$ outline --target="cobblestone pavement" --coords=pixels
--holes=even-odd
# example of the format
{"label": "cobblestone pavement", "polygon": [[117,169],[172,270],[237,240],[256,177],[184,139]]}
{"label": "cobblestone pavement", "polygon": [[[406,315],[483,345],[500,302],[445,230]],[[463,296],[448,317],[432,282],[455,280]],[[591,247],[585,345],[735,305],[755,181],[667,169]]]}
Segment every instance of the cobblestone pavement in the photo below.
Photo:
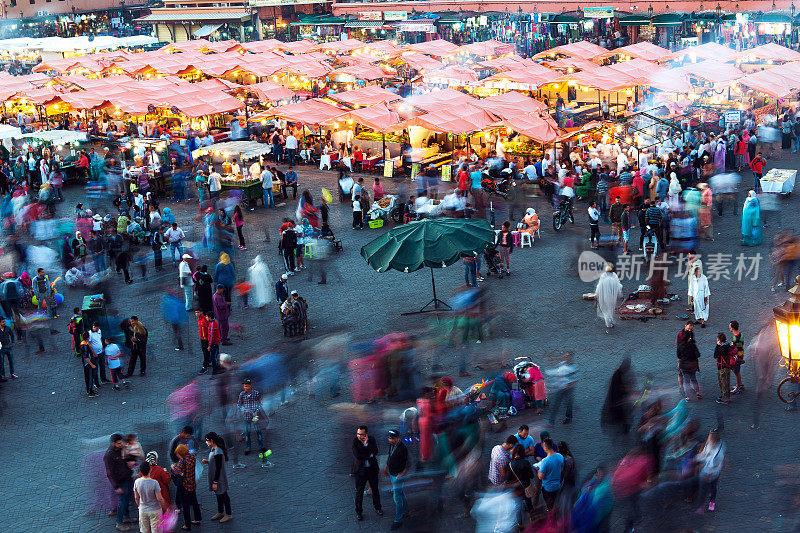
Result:
{"label": "cobblestone pavement", "polygon": [[[45,354],[35,356],[33,347],[16,346],[16,367],[21,379],[2,384],[2,448],[5,494],[0,503],[0,528],[4,531],[111,531],[114,521],[92,508],[87,474],[81,463],[85,449],[103,450],[110,432],[139,432],[145,450],[160,449],[162,466],[166,464],[165,441],[173,434],[166,417],[165,398],[170,392],[194,378],[201,359],[192,328],[187,332],[188,350],[173,351],[172,333],[160,317],[159,300],[163,286],[178,284],[174,268],[162,275],[126,286],[118,281],[112,285],[113,307],[120,315],[137,314],[151,330],[147,378],[135,376],[130,390],[115,392],[104,386],[98,399],[86,398],[79,361],[70,354],[66,324],[70,309],[81,301],[82,291],[65,290],[66,300]],[[528,355],[545,367],[554,365],[563,350],[574,350],[583,377],[577,389],[575,423],[552,429],[553,438],[570,442],[582,475],[601,462],[613,463],[627,451],[627,443],[614,441],[600,430],[599,413],[609,375],[625,354],[630,354],[638,378],[652,372],[659,387],[675,389],[674,335],[683,322],[675,317],[684,306],[676,304],[661,318],[645,322],[625,321],[607,335],[591,304],[579,296],[594,289],[575,276],[576,251],[586,246],[581,233],[565,231],[555,234],[549,223],[551,209],[536,197],[530,201],[542,215],[542,238],[530,249],[517,250],[512,256],[514,276],[500,280],[491,277],[484,284],[497,317],[491,340],[471,348],[476,363],[496,361],[504,350],[511,357]],[[685,508],[668,514],[659,509],[648,508],[640,531],[678,531],[683,525],[698,531],[793,531],[791,488],[781,484],[775,468],[796,461],[795,429],[798,415],[784,411],[776,396],[770,395],[759,432],[749,430],[754,394],[750,389],[726,407],[715,405],[716,375],[711,356],[716,332],[726,331],[729,319],[740,320],[746,340],[771,319],[771,308],[784,300],[784,293],[770,293],[769,240],[781,228],[797,230],[798,199],[794,196],[779,200],[784,207],[780,220],[770,219],[764,246],[748,250],[739,245],[739,216],[714,217],[716,241],[701,244],[701,253],[762,253],[758,280],[713,279],[709,328],[696,330],[702,355],[700,379],[707,398],[691,407],[706,431],[722,420],[729,452],[727,468],[721,479],[716,513],[700,516]],[[387,516],[380,520],[367,509],[364,523],[355,522],[347,446],[355,428],[330,409],[332,399],[299,394],[275,416],[267,436],[275,468],[262,470],[253,456],[245,457],[246,470],[228,470],[235,520],[221,525],[207,522],[215,503],[202,481],[197,489],[205,520],[202,530],[249,531],[383,531],[389,528],[393,506],[387,494],[381,492]],[[344,251],[332,260],[329,284],[322,287],[300,275],[290,278],[290,289],[297,289],[309,300],[311,336],[347,331],[360,340],[369,340],[397,330],[420,330],[431,317],[400,317],[401,312],[419,307],[431,298],[428,274],[376,273],[365,264],[358,250],[382,230],[351,231],[349,205],[334,204],[331,210],[332,226],[344,244]],[[280,272],[275,229],[283,216],[294,214],[296,202],[290,200],[286,206],[245,212],[248,250],[234,259],[239,273],[258,252],[265,255],[274,276]],[[275,311],[244,309],[235,301],[232,322],[244,324],[244,332],[227,351],[240,361],[284,344]],[[408,531],[473,531],[474,521],[457,517],[463,509],[447,496],[444,512],[434,518],[427,516],[428,498],[412,496]],[[464,281],[460,264],[436,272],[438,294],[448,296]],[[301,189],[310,184],[318,197],[320,185],[335,191],[335,173],[301,170]],[[194,204],[172,205],[183,227],[192,226],[191,241],[199,235]],[[509,421],[511,426],[529,422],[537,433],[543,420],[527,411]],[[452,351],[438,358],[445,371],[455,374],[458,354]],[[60,210],[69,214],[83,190],[71,188]],[[585,205],[578,203],[576,228],[586,232]],[[797,160],[786,156],[769,164],[797,169]],[[420,354],[422,372],[430,372],[431,355]],[[476,377],[455,379],[463,388],[482,375],[475,370]],[[672,289],[684,297],[685,281],[677,280]],[[746,365],[743,370],[745,384],[752,384],[752,370]],[[487,450],[505,435],[488,435]],[[625,280],[625,293],[636,290],[637,281]],[[381,406],[371,405],[364,408],[376,419]],[[219,429],[212,420],[205,421],[203,431]],[[382,432],[377,434],[380,446],[386,450]],[[615,513],[615,531],[623,526]],[[349,401],[347,392],[335,401]],[[506,215],[501,204],[498,219]]]}

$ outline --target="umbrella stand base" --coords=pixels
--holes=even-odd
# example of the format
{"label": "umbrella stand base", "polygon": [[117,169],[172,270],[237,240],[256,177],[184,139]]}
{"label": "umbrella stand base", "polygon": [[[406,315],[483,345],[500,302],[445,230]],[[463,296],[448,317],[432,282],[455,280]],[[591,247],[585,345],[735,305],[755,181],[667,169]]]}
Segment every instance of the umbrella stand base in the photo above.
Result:
{"label": "umbrella stand base", "polygon": [[448,311],[452,310],[451,306],[439,299],[435,297],[423,307],[418,311],[402,313],[401,312],[401,316],[405,316],[428,313],[444,311]]}

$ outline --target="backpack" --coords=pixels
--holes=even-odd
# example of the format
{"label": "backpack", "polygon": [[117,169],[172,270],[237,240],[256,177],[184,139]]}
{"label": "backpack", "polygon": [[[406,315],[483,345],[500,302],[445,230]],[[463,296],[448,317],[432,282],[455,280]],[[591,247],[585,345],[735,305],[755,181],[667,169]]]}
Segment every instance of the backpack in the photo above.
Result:
{"label": "backpack", "polygon": [[737,361],[737,357],[738,351],[736,346],[731,343],[728,347],[728,352],[724,355],[720,357],[719,363],[722,368],[732,369],[736,367]]}

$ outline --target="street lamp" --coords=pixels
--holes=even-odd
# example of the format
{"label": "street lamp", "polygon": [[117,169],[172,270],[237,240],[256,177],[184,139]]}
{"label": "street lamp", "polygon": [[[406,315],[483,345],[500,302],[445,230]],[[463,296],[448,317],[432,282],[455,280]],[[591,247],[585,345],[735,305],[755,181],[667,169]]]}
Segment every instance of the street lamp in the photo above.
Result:
{"label": "street lamp", "polygon": [[785,368],[788,376],[781,381],[777,390],[779,398],[786,403],[793,403],[800,394],[796,392],[787,392],[785,396],[782,392],[782,387],[789,382],[796,385],[800,382],[800,285],[800,276],[798,276],[794,287],[789,290],[790,298],[780,306],[773,308],[776,323],[776,327],[781,354],[780,366]]}
{"label": "street lamp", "polygon": [[649,18],[652,19],[654,11],[654,9],[652,3],[650,3],[648,9]]}
{"label": "street lamp", "polygon": [[717,20],[720,20],[721,18],[722,8],[719,2],[718,2],[715,9],[716,16]]}

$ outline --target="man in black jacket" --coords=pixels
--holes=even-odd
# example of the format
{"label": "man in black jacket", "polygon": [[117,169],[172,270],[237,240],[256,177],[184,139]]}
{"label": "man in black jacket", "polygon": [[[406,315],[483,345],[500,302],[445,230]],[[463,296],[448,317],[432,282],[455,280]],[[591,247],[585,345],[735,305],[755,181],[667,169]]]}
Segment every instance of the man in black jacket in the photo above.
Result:
{"label": "man in black jacket", "polygon": [[116,529],[120,531],[127,531],[131,528],[124,522],[129,522],[129,502],[132,490],[132,472],[122,455],[122,451],[124,447],[124,443],[122,435],[118,434],[113,434],[110,438],[110,445],[104,456],[104,463],[107,477],[118,496],[117,510],[116,515]]}
{"label": "man in black jacket", "polygon": [[408,467],[408,452],[405,444],[401,441],[399,432],[391,429],[388,433],[388,441],[390,446],[386,464],[383,470],[383,474],[389,476],[392,482],[395,511],[394,521],[391,527],[392,531],[402,527],[402,516],[408,512],[408,503],[403,490],[403,480],[406,474]]}
{"label": "man in black jacket", "polygon": [[357,433],[352,443],[352,451],[354,459],[353,472],[355,479],[355,508],[358,521],[363,521],[363,497],[366,484],[369,483],[372,495],[373,504],[378,515],[383,516],[378,485],[379,480],[378,453],[378,448],[374,437],[368,436],[368,428],[364,425],[357,427]]}
{"label": "man in black jacket", "polygon": [[286,270],[290,275],[296,271],[295,264],[295,257],[297,245],[297,234],[292,227],[284,230],[280,240],[279,248],[282,253]]}

